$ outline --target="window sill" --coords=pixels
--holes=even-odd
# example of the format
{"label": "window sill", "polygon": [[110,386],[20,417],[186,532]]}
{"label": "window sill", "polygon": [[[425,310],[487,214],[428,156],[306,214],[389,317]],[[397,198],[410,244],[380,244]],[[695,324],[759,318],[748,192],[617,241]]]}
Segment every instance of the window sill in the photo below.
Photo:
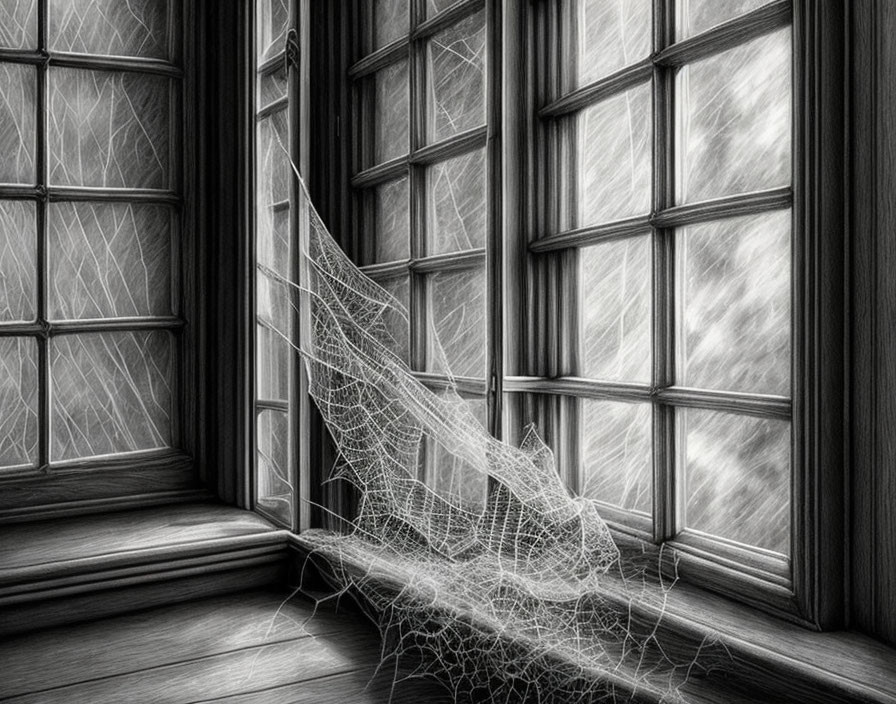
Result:
{"label": "window sill", "polygon": [[[674,653],[699,648],[701,643],[713,641],[724,647],[731,655],[706,677],[690,679],[681,691],[686,700],[698,702],[768,701],[828,704],[836,702],[896,702],[896,652],[884,644],[854,632],[814,632],[686,584],[678,584],[668,593],[663,607],[639,602],[632,605],[634,617],[639,621],[659,623],[657,634],[663,647]],[[398,589],[406,588],[399,567],[367,564],[357,554],[347,562],[350,568]],[[318,537],[322,532],[313,530],[288,538],[300,561],[312,553],[326,561],[326,554],[318,551],[323,544]],[[605,597],[622,599],[615,590],[609,589]]]}
{"label": "window sill", "polygon": [[194,503],[12,524],[0,528],[0,634],[7,635],[114,614],[271,583],[283,574],[286,534],[255,513],[213,503]]}

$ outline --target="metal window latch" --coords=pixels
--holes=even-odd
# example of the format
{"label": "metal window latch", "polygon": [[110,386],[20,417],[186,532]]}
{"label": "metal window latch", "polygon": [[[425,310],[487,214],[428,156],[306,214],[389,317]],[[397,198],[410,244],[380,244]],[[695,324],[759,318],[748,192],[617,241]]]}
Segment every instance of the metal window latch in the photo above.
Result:
{"label": "metal window latch", "polygon": [[285,70],[288,72],[291,66],[298,68],[300,57],[300,49],[297,30],[294,28],[288,31],[285,41]]}

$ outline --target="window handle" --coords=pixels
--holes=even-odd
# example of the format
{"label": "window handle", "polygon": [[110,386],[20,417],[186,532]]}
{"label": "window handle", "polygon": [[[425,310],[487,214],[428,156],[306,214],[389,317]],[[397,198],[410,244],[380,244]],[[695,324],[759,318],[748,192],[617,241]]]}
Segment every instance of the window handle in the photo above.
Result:
{"label": "window handle", "polygon": [[285,69],[288,74],[290,67],[299,67],[300,51],[297,29],[293,28],[287,32],[285,43]]}

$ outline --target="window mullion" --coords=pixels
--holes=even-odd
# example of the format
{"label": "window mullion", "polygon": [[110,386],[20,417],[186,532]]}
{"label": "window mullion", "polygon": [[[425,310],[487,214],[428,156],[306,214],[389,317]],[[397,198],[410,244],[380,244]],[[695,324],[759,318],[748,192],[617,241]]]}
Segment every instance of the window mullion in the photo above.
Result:
{"label": "window mullion", "polygon": [[[413,153],[425,143],[425,99],[426,81],[423,51],[424,41],[411,38],[414,29],[425,16],[425,8],[421,2],[410,2],[410,11],[411,34],[408,38],[409,104],[410,109],[408,154]],[[426,344],[427,334],[426,293],[425,274],[409,270],[410,359],[411,368],[417,371],[425,371],[427,360]],[[410,249],[411,261],[422,258],[426,255],[427,219],[425,196],[425,165],[408,163],[410,209]]]}
{"label": "window mullion", "polygon": [[[653,262],[652,273],[653,301],[653,352],[652,385],[654,389],[663,389],[673,384],[673,341],[672,336],[674,315],[672,243],[673,229],[654,227],[652,235]],[[654,540],[660,542],[673,538],[676,527],[676,494],[674,412],[673,407],[655,402],[653,410],[653,434],[654,496],[653,500]],[[673,69],[655,64],[651,80],[652,92],[653,155],[652,204],[653,213],[662,212],[673,204],[673,142],[672,111]],[[671,8],[665,0],[655,0],[653,11],[654,35],[654,54],[658,54],[673,41]]]}
{"label": "window mullion", "polygon": [[[37,247],[37,322],[46,332],[48,315],[48,294],[47,219],[46,215],[48,174],[47,143],[47,60],[37,65],[36,122],[36,179],[39,195],[36,205]],[[42,470],[49,466],[50,425],[51,419],[50,406],[49,369],[50,359],[48,334],[41,334],[37,336],[38,350],[38,465]],[[38,50],[46,57],[48,53],[48,0],[38,0]]]}

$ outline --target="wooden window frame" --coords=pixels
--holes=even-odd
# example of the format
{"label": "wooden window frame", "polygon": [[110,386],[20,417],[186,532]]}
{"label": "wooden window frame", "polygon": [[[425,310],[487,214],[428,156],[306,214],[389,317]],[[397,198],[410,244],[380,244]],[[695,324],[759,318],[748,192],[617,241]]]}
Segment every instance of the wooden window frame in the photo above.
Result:
{"label": "wooden window frame", "polygon": [[[409,282],[410,362],[413,370],[426,370],[427,325],[426,298],[426,276],[440,272],[469,271],[483,264],[485,273],[485,366],[482,377],[456,377],[452,383],[463,398],[485,400],[489,429],[499,434],[501,422],[500,365],[502,332],[500,315],[502,296],[500,269],[501,224],[500,107],[500,3],[493,0],[461,0],[428,18],[425,0],[410,0],[407,32],[388,44],[357,58],[348,69],[352,95],[350,178],[354,219],[352,253],[356,262],[372,260],[373,237],[363,235],[376,232],[370,210],[364,202],[369,189],[403,177],[408,178],[410,211],[410,255],[407,260],[362,265],[360,270],[382,284],[402,276]],[[486,44],[485,53],[485,124],[427,144],[426,46],[428,38],[479,12],[484,12]],[[426,168],[481,149],[485,155],[485,247],[442,254],[426,254]],[[405,155],[370,167],[373,143],[370,87],[364,79],[404,59],[409,63],[409,147]],[[365,50],[372,45],[372,28],[365,3],[356,3],[353,9],[355,19],[351,45]],[[415,371],[416,378],[434,389],[443,388],[450,383],[445,373]]]}
{"label": "wooden window frame", "polygon": [[[541,343],[530,344],[524,363],[529,375],[505,380],[505,389],[557,398],[536,400],[554,433],[553,444],[569,480],[575,481],[578,399],[582,397],[649,402],[664,412],[654,414],[655,497],[654,522],[646,525],[626,524],[619,513],[605,506],[607,517],[619,535],[634,536],[671,560],[681,577],[811,627],[828,627],[842,621],[843,517],[843,384],[844,378],[843,333],[843,151],[836,138],[842,133],[843,4],[779,0],[672,45],[673,6],[665,0],[654,0],[655,51],[645,60],[565,95],[560,88],[570,83],[563,69],[575,65],[560,41],[566,27],[557,2],[541,0],[525,20],[535,35],[533,68],[536,85],[527,107],[539,115],[523,136],[537,144],[529,168],[558,184],[570,147],[559,135],[554,120],[635,85],[651,81],[654,107],[654,202],[649,216],[560,232],[561,215],[572,204],[553,201],[544,180],[529,189],[529,250],[537,261],[528,265],[529,279],[543,280],[544,301],[528,325],[552,331]],[[735,215],[758,213],[789,206],[793,207],[793,399],[694,390],[668,385],[672,378],[672,227]],[[673,69],[791,23],[793,28],[793,186],[676,207],[670,187]],[[691,535],[677,535],[672,508],[676,500],[672,466],[675,438],[672,414],[675,407],[734,410],[764,417],[793,418],[791,557],[787,560]],[[654,269],[654,338],[666,343],[654,345],[653,384],[611,384],[579,379],[575,346],[563,341],[576,340],[576,247],[636,233],[652,234]],[[560,330],[552,329],[551,318],[562,316]]]}
{"label": "wooden window frame", "polygon": [[[199,61],[196,54],[197,0],[174,0],[168,12],[169,60],[55,52],[48,46],[48,0],[37,0],[37,50],[0,49],[0,62],[35,66],[38,80],[35,165],[35,186],[0,186],[0,198],[35,202],[37,217],[37,319],[35,323],[0,325],[0,337],[30,337],[38,342],[38,466],[0,475],[0,522],[93,511],[105,506],[119,508],[195,498],[199,481],[209,476],[203,461],[201,400],[204,380],[199,332],[204,317],[197,294],[197,252],[202,240],[196,164],[201,150],[196,129],[203,107],[190,97],[197,91]],[[166,330],[174,336],[175,361],[172,406],[171,447],[81,460],[49,461],[50,424],[48,340],[56,335],[116,331]],[[48,202],[158,203],[172,208],[173,290],[177,315],[135,317],[124,319],[48,322],[47,207]],[[50,67],[128,72],[171,79],[169,128],[172,136],[169,151],[171,183],[169,189],[150,189],[52,186],[47,183],[47,75]]]}

